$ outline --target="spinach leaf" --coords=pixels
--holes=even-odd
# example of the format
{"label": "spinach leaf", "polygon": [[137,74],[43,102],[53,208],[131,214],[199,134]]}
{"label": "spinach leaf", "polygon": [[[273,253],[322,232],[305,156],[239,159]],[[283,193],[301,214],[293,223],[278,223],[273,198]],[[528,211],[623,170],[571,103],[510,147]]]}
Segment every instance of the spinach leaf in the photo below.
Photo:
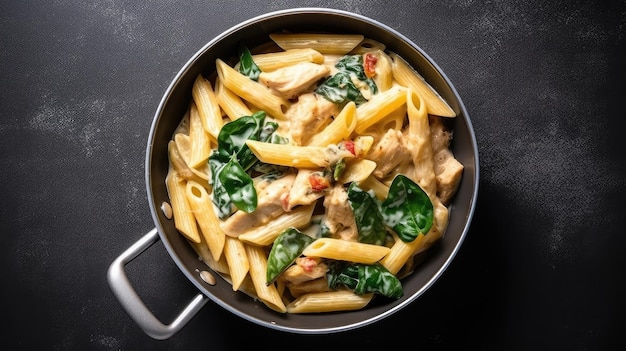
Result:
{"label": "spinach leaf", "polygon": [[358,272],[359,282],[354,289],[356,294],[362,294],[372,292],[385,296],[393,298],[400,298],[403,294],[403,289],[399,279],[378,262],[372,265],[358,264]]}
{"label": "spinach leaf", "polygon": [[258,160],[246,144],[246,140],[259,140],[261,136],[266,115],[265,111],[258,111],[250,116],[243,116],[235,120],[225,124],[218,135],[218,150],[223,159],[230,158],[231,155],[236,154],[242,167],[247,170]]}
{"label": "spinach leaf", "polygon": [[367,77],[365,73],[363,62],[363,55],[347,55],[337,63],[335,67],[342,71],[350,72],[354,74],[359,80],[365,82],[369,87],[372,93],[372,94],[376,94],[378,91],[377,87],[373,79]]}
{"label": "spinach leaf", "polygon": [[348,199],[354,215],[357,226],[360,242],[369,244],[384,245],[386,234],[386,229],[381,212],[379,200],[372,194],[361,189],[354,181],[348,188]]}
{"label": "spinach leaf", "polygon": [[379,263],[369,265],[357,263],[352,264],[336,262],[329,265],[330,269],[327,278],[329,287],[336,290],[341,284],[353,290],[355,294],[363,294],[372,292],[384,296],[394,298],[400,298],[403,294],[403,288],[399,279]]}
{"label": "spinach leaf", "polygon": [[428,196],[419,186],[404,175],[397,175],[392,182],[389,190],[388,197],[382,202],[382,214],[385,224],[391,228],[398,234],[399,238],[405,242],[411,242],[420,234],[427,234],[433,224],[433,205]]}
{"label": "spinach leaf", "polygon": [[350,74],[345,72],[339,72],[326,80],[316,88],[315,92],[321,95],[332,102],[339,104],[349,101],[353,101],[358,105],[367,101],[366,100],[361,93],[359,89],[355,86],[350,77]]}
{"label": "spinach leaf", "polygon": [[228,194],[231,202],[239,209],[249,213],[254,211],[257,206],[257,194],[251,177],[245,171],[234,156],[233,156],[227,164],[223,167],[219,173],[219,181]]}
{"label": "spinach leaf", "polygon": [[283,230],[274,241],[268,257],[266,273],[266,280],[268,285],[270,284],[301,255],[304,249],[315,240],[307,235],[294,228],[290,228]]}
{"label": "spinach leaf", "polygon": [[214,150],[210,155],[208,161],[211,174],[211,182],[213,190],[211,195],[212,201],[215,205],[218,216],[221,220],[225,218],[232,212],[232,203],[229,195],[221,181],[219,176],[226,164],[222,159],[218,150]]}
{"label": "spinach leaf", "polygon": [[338,72],[321,83],[317,88],[315,92],[323,96],[327,99],[335,103],[341,104],[348,101],[353,101],[358,105],[367,101],[364,97],[359,89],[352,80],[352,77],[364,82],[369,86],[372,94],[376,94],[378,90],[374,81],[366,76],[363,66],[363,59],[362,55],[345,55],[335,66],[338,70]]}
{"label": "spinach leaf", "polygon": [[266,141],[274,137],[278,125],[274,122],[265,123],[266,113],[263,111],[259,111],[250,116],[243,116],[236,120],[225,124],[218,135],[218,148],[212,152],[209,158],[209,166],[211,173],[211,183],[213,187],[212,200],[216,207],[219,218],[224,220],[232,211],[233,205],[242,210],[248,212],[255,211],[257,204],[257,197],[251,177],[247,172],[260,162],[246,144],[246,140],[255,140]]}
{"label": "spinach leaf", "polygon": [[247,76],[254,81],[258,81],[261,71],[260,69],[253,60],[252,56],[249,50],[245,45],[241,44],[240,47],[240,59],[239,72]]}

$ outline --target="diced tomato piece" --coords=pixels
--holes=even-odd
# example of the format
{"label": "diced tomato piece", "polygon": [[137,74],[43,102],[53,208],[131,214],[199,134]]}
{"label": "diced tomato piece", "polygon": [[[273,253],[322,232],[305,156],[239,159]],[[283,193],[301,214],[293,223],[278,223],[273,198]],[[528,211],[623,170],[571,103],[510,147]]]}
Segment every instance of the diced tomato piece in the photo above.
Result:
{"label": "diced tomato piece", "polygon": [[378,60],[377,56],[371,53],[368,53],[364,55],[364,61],[363,65],[364,67],[364,71],[367,77],[370,78],[374,76],[376,72],[375,71],[376,65]]}
{"label": "diced tomato piece", "polygon": [[330,183],[328,179],[324,177],[314,173],[309,178],[309,182],[313,191],[316,192],[320,192],[330,187]]}
{"label": "diced tomato piece", "polygon": [[345,140],[347,141],[343,141],[343,142],[345,149],[351,153],[356,156],[355,145],[354,141],[350,140]]}

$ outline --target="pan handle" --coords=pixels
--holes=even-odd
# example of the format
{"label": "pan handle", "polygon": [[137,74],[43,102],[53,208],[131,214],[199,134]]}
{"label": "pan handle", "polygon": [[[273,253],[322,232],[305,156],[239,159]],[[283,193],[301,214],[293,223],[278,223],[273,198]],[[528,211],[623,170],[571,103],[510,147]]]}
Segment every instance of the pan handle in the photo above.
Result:
{"label": "pan handle", "polygon": [[114,260],[110,266],[107,273],[108,282],[112,291],[122,306],[134,321],[146,334],[155,339],[160,340],[167,339],[176,333],[190,321],[205,304],[209,299],[202,293],[198,294],[169,325],[163,324],[148,308],[137,294],[135,290],[132,286],[125,272],[125,265],[131,261],[155,243],[159,239],[158,230],[154,228],[146,234]]}

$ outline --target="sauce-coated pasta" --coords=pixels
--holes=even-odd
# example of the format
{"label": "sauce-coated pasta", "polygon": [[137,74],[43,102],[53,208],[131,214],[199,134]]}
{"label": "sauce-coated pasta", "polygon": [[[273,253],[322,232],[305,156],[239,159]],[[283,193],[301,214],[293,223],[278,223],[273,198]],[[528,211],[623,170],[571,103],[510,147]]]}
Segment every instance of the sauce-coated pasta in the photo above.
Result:
{"label": "sauce-coated pasta", "polygon": [[237,65],[229,66],[225,58],[216,60],[216,72],[212,77],[197,76],[189,108],[172,137],[169,148],[170,166],[167,185],[176,227],[209,266],[233,285],[233,289],[245,292],[279,313],[317,313],[365,308],[375,296],[392,299],[402,296],[402,278],[416,270],[414,258],[444,235],[449,215],[447,205],[457,189],[463,168],[449,149],[451,134],[441,120],[457,116],[443,98],[397,54],[386,51],[384,45],[358,35],[291,34],[277,33],[267,38],[276,44],[253,54],[243,44]]}

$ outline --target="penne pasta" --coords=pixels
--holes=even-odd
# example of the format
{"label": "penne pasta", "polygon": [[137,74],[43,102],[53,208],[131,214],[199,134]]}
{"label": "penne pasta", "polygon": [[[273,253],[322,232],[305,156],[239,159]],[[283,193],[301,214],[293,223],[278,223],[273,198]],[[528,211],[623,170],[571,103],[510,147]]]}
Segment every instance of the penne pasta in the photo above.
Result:
{"label": "penne pasta", "polygon": [[319,238],[305,248],[302,254],[309,257],[319,257],[346,261],[358,263],[371,264],[377,262],[385,256],[390,250],[390,248],[383,246],[363,243],[331,238]]}
{"label": "penne pasta", "polygon": [[397,86],[373,96],[371,100],[360,105],[357,109],[357,123],[355,129],[357,133],[361,134],[368,128],[382,119],[406,103],[406,95],[405,88]]}
{"label": "penne pasta", "polygon": [[314,135],[309,141],[307,145],[310,146],[326,146],[332,144],[336,144],[343,140],[348,139],[355,129],[357,121],[356,110],[356,104],[353,102],[348,102],[334,120],[321,132]]}
{"label": "penne pasta", "polygon": [[296,228],[300,228],[309,224],[313,213],[314,205],[309,205],[307,206],[300,206],[289,212],[285,212],[280,216],[274,219],[265,225],[253,229],[238,236],[239,240],[249,244],[264,246],[270,246],[276,238],[282,231],[291,227]]}
{"label": "penne pasta", "polygon": [[216,98],[218,103],[221,108],[231,120],[235,120],[242,116],[249,116],[253,114],[253,113],[238,95],[234,93],[223,85],[220,78],[216,77],[215,90]]}
{"label": "penne pasta", "polygon": [[173,213],[174,222],[175,226],[185,237],[193,242],[198,243],[201,241],[196,220],[187,199],[185,192],[185,182],[178,174],[171,164],[166,177],[166,186],[170,200]]}
{"label": "penne pasta", "polygon": [[324,63],[324,55],[318,51],[311,48],[301,48],[293,49],[277,52],[252,55],[253,60],[263,72],[269,72],[281,68],[303,62],[310,62],[320,64]]}
{"label": "penne pasta", "polygon": [[347,290],[304,294],[296,299],[286,306],[287,313],[316,313],[338,311],[358,310],[363,308],[370,302],[373,297],[372,293],[357,295],[351,291]]}
{"label": "penne pasta", "polygon": [[225,236],[224,232],[219,228],[219,220],[213,209],[210,197],[206,189],[198,183],[193,181],[188,181],[186,185],[185,193],[193,214],[214,259],[218,260],[220,259],[224,248]]}
{"label": "penne pasta", "polygon": [[262,247],[251,245],[244,245],[249,262],[250,269],[249,272],[251,278],[257,295],[262,302],[271,309],[278,312],[284,313],[286,312],[286,308],[274,284],[266,285],[267,254]]}
{"label": "penne pasta", "polygon": [[389,253],[381,260],[381,264],[393,274],[398,273],[408,260],[416,254],[424,244],[425,235],[419,235],[416,239],[411,242],[405,242],[399,239],[395,240],[394,244],[391,248]]}
{"label": "penne pasta", "polygon": [[375,74],[373,79],[380,92],[391,89],[394,83],[394,80],[392,68],[392,59],[381,49],[367,53],[366,55],[371,55],[376,59]]}
{"label": "penne pasta", "polygon": [[210,151],[210,143],[208,135],[205,131],[197,108],[195,103],[192,102],[190,108],[190,115],[189,136],[191,143],[191,147],[188,165],[194,168],[207,163]]}
{"label": "penne pasta", "polygon": [[428,108],[429,113],[435,115],[445,117],[456,117],[456,114],[448,104],[425,80],[420,74],[416,71],[401,57],[395,53],[390,53],[389,55],[392,60],[392,67],[394,78],[398,83],[407,88],[411,88],[423,96],[424,101]]}
{"label": "penne pasta", "polygon": [[224,254],[225,259],[228,264],[229,272],[232,282],[232,287],[233,291],[239,290],[245,279],[249,271],[250,266],[244,244],[236,238],[227,237],[225,237]]}
{"label": "penne pasta", "polygon": [[374,40],[370,38],[365,38],[349,53],[352,54],[363,54],[377,50],[383,51],[383,53],[386,49],[386,45],[378,41]]}
{"label": "penne pasta", "polygon": [[199,74],[194,82],[192,89],[192,97],[197,107],[201,122],[205,132],[212,137],[215,141],[223,124],[221,110],[211,83],[200,74]]}
{"label": "penne pasta", "polygon": [[348,163],[345,170],[341,175],[339,181],[344,184],[355,182],[359,183],[369,178],[369,177],[376,168],[376,163],[370,160],[362,158],[358,158],[360,159],[350,160]]}
{"label": "penne pasta", "polygon": [[273,94],[271,90],[265,86],[243,75],[220,59],[216,59],[216,66],[219,78],[225,87],[229,89],[240,97],[261,109],[266,111],[269,115],[275,118],[285,120],[284,112],[290,105],[289,101],[283,98]]}
{"label": "penne pasta", "polygon": [[257,141],[249,140],[246,143],[252,152],[257,156],[259,160],[266,163],[284,166],[300,168],[313,168],[326,167],[331,163],[325,147],[305,146],[300,146],[284,144],[276,144]]}
{"label": "penne pasta", "polygon": [[407,112],[409,123],[408,129],[409,135],[408,142],[412,152],[413,160],[413,165],[415,169],[415,179],[413,179],[431,198],[436,195],[437,186],[431,142],[430,130],[428,116],[428,110],[422,98],[411,89],[407,89]]}
{"label": "penne pasta", "polygon": [[307,33],[274,33],[269,36],[274,42],[284,50],[308,48],[311,48],[323,54],[335,54],[342,55],[351,51],[364,40],[364,36],[356,34],[329,34]]}

